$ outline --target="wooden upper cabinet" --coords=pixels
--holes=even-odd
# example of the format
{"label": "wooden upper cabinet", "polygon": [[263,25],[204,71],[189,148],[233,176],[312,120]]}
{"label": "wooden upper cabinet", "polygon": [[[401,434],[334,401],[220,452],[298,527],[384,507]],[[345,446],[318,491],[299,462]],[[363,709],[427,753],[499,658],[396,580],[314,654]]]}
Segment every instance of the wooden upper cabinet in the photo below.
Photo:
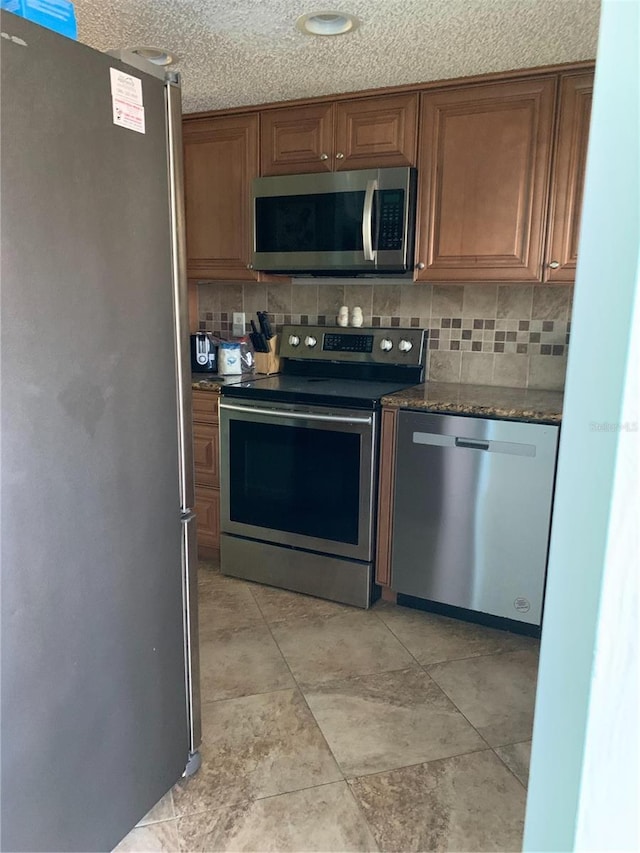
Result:
{"label": "wooden upper cabinet", "polygon": [[306,106],[286,107],[265,111],[261,114],[261,172],[264,176],[392,166],[416,165],[418,94],[412,93],[407,95],[382,96]]}
{"label": "wooden upper cabinet", "polygon": [[250,270],[252,221],[251,214],[251,181],[259,172],[259,114],[248,115],[215,117],[206,119],[185,120],[183,130],[184,150],[187,257],[187,269],[189,278],[205,278],[247,280],[258,276]]}
{"label": "wooden upper cabinet", "polygon": [[555,160],[552,175],[549,220],[548,243],[543,280],[553,282],[567,282],[575,279],[580,224],[591,110],[594,74],[590,73],[561,77],[560,104]]}
{"label": "wooden upper cabinet", "polygon": [[275,109],[261,113],[261,174],[265,176],[298,173],[331,171],[333,167],[333,104],[322,104],[320,105]]}
{"label": "wooden upper cabinet", "polygon": [[527,80],[468,87],[422,94],[419,170],[418,229],[416,264],[425,264],[416,274],[416,280],[441,281],[533,281],[541,279],[556,83],[555,78],[535,78]]}
{"label": "wooden upper cabinet", "polygon": [[397,95],[337,102],[335,108],[335,170],[412,166],[416,164],[418,95],[413,94]]}

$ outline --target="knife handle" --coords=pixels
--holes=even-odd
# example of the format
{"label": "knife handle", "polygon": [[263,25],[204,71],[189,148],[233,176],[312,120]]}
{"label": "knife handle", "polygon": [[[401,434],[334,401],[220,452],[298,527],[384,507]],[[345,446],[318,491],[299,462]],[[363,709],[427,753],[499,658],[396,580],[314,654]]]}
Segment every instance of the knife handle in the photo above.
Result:
{"label": "knife handle", "polygon": [[261,328],[262,332],[267,340],[271,339],[273,336],[273,334],[267,312],[260,312],[258,316],[259,316]]}

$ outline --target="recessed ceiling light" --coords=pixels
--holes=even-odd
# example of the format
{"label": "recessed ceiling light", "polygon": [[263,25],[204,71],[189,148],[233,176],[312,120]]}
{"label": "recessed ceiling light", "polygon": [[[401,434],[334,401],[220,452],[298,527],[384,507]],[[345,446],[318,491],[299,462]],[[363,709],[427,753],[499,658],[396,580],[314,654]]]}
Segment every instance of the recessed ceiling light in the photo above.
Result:
{"label": "recessed ceiling light", "polygon": [[168,66],[179,61],[178,57],[170,52],[160,48],[144,46],[130,48],[130,51],[159,66]]}
{"label": "recessed ceiling light", "polygon": [[307,35],[328,36],[335,36],[351,32],[359,26],[360,22],[358,18],[351,14],[332,10],[304,14],[297,19],[296,25],[301,32]]}

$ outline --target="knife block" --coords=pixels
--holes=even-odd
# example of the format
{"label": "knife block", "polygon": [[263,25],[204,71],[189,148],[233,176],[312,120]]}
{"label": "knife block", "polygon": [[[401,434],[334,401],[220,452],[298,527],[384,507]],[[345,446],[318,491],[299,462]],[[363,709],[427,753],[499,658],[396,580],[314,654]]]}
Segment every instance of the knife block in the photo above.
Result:
{"label": "knife block", "polygon": [[278,350],[278,335],[275,335],[267,342],[271,351],[267,353],[255,352],[255,369],[257,373],[269,375],[280,372],[280,359],[277,354]]}

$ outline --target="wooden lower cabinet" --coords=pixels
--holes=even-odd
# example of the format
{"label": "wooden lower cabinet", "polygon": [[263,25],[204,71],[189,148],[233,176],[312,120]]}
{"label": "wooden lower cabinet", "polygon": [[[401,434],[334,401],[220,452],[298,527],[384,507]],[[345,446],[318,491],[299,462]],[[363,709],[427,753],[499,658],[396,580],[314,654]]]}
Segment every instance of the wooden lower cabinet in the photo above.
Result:
{"label": "wooden lower cabinet", "polygon": [[381,439],[380,450],[377,528],[377,539],[375,573],[375,581],[383,587],[383,598],[390,598],[385,593],[385,589],[391,586],[391,571],[395,473],[396,440],[398,408],[383,408],[381,422]]}
{"label": "wooden lower cabinet", "polygon": [[198,485],[219,486],[219,431],[217,423],[200,423],[194,421],[193,432],[194,463],[196,474],[196,481]]}
{"label": "wooden lower cabinet", "polygon": [[193,415],[193,435],[195,486],[195,511],[197,519],[197,540],[199,558],[212,559],[219,557],[220,529],[219,429],[218,417],[219,393],[194,390],[192,407]]}
{"label": "wooden lower cabinet", "polygon": [[196,485],[195,493],[196,497],[195,510],[197,521],[197,531],[198,553],[200,558],[215,558],[219,557],[220,539],[220,489]]}

